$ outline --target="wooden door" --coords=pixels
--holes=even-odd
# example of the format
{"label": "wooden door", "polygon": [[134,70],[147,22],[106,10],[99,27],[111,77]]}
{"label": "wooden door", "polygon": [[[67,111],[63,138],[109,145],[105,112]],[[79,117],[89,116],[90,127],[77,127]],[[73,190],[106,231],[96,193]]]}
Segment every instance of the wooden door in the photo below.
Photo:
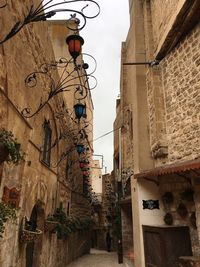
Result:
{"label": "wooden door", "polygon": [[190,239],[189,228],[185,226],[174,226],[170,227],[162,226],[158,227],[152,226],[143,226],[144,247],[145,257],[145,261],[146,267],[179,267],[178,260],[179,256],[192,256],[191,241]]}

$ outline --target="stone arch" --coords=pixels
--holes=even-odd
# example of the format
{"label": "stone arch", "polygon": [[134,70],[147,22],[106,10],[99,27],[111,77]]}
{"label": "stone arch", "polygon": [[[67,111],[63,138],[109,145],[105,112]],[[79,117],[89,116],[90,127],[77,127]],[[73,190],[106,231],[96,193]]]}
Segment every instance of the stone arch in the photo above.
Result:
{"label": "stone arch", "polygon": [[[36,267],[40,266],[40,256],[42,248],[42,236],[40,239],[33,242],[28,243],[26,246],[26,267]],[[38,200],[34,206],[31,213],[30,220],[30,221],[35,229],[32,230],[34,230],[37,228],[43,231],[44,231],[45,214],[44,209],[44,205],[42,201]]]}

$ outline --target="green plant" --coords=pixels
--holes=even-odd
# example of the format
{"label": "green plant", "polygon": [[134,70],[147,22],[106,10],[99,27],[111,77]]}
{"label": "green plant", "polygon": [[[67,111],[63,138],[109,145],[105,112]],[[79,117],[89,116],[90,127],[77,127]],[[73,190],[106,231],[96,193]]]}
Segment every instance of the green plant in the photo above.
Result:
{"label": "green plant", "polygon": [[91,219],[86,219],[82,220],[78,218],[74,218],[66,215],[66,214],[63,209],[62,204],[63,203],[60,203],[60,207],[56,209],[56,212],[49,218],[51,219],[58,222],[57,226],[56,227],[57,237],[60,239],[64,239],[68,237],[69,235],[78,231],[84,231],[89,229],[91,225]]}
{"label": "green plant", "polygon": [[17,210],[9,205],[5,204],[7,203],[1,202],[0,203],[0,239],[3,235],[3,234],[5,227],[6,222],[10,219],[13,221],[11,222],[16,222],[17,216],[16,212]]}
{"label": "green plant", "polygon": [[7,153],[6,158],[1,161],[3,161],[12,162],[17,165],[18,164],[23,160],[24,160],[24,153],[22,152],[20,143],[18,143],[16,138],[14,138],[14,136],[12,132],[7,130],[3,128],[1,128],[0,131],[0,143],[5,149]]}

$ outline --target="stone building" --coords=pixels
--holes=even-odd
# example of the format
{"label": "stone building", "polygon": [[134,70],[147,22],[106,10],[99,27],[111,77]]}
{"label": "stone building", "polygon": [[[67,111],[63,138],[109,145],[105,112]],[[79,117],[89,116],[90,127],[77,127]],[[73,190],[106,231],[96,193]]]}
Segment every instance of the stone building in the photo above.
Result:
{"label": "stone building", "polygon": [[115,186],[115,191],[118,196],[118,200],[120,209],[121,223],[121,234],[123,251],[123,255],[131,259],[133,256],[133,241],[132,218],[131,193],[131,177],[133,173],[132,168],[133,170],[132,135],[132,111],[130,98],[122,88],[124,88],[126,81],[125,77],[125,73],[121,74],[121,91],[120,98],[117,99],[116,104],[116,118],[114,124],[114,164]]}
{"label": "stone building", "polygon": [[[122,162],[129,162],[128,170],[131,176],[131,183],[133,222],[134,256],[136,267],[151,266],[179,266],[178,261],[183,266],[198,266],[200,254],[200,232],[199,201],[200,149],[199,137],[200,103],[199,91],[200,87],[200,19],[200,1],[173,0],[169,1],[155,0],[129,0],[130,12],[130,27],[126,41],[122,46],[121,85],[121,99],[117,103],[121,106],[120,133]],[[123,139],[126,135],[128,147],[123,154]],[[121,175],[119,181],[123,182],[121,164],[118,169]],[[119,157],[115,154],[115,161],[119,166]]]}
{"label": "stone building", "polygon": [[[35,116],[28,118],[21,112],[24,108],[31,113],[39,107],[41,99],[46,99],[52,79],[57,83],[61,78],[61,73],[55,68],[51,68],[52,72],[49,76],[44,74],[50,70],[44,64],[53,62],[60,57],[70,59],[65,38],[71,34],[64,22],[59,22],[39,22],[30,24],[25,27],[13,37],[0,46],[0,100],[1,104],[0,111],[0,127],[11,131],[20,144],[25,154],[25,160],[18,165],[4,163],[0,165],[0,198],[6,203],[14,203],[16,208],[20,208],[17,212],[17,222],[13,224],[10,220],[6,225],[3,236],[0,240],[0,266],[9,267],[39,266],[60,267],[65,266],[75,258],[89,251],[90,245],[90,236],[88,230],[71,233],[66,239],[47,230],[46,225],[48,215],[54,215],[58,208],[69,218],[79,218],[81,223],[88,221],[90,217],[90,207],[89,202],[83,193],[83,175],[78,162],[85,159],[90,160],[92,152],[92,114],[93,106],[90,93],[88,93],[84,103],[90,110],[90,118],[85,117],[79,121],[69,112],[78,101],[74,94],[75,86],[68,92],[59,94],[41,109]],[[0,10],[3,28],[0,35],[1,39],[7,34],[18,19],[23,19],[26,13],[30,8],[32,1],[27,0],[22,2],[12,1],[12,5],[8,5]],[[22,234],[25,226],[25,220],[32,227],[34,223],[40,231],[40,237],[31,242],[24,241]],[[35,87],[27,87],[24,82],[26,77],[34,71],[41,71]],[[78,154],[75,147],[81,143],[85,145],[85,152]],[[83,64],[82,58],[78,58],[77,63]],[[35,75],[28,82],[35,82]],[[89,120],[91,126],[86,126]],[[72,20],[67,23],[74,23]],[[73,68],[73,63],[70,68]]]}

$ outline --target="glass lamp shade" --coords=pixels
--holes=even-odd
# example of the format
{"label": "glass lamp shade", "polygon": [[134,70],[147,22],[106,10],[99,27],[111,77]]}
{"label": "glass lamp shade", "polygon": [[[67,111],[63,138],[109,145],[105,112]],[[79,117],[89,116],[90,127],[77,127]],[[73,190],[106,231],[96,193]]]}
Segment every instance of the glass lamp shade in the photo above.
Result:
{"label": "glass lamp shade", "polygon": [[80,168],[84,168],[85,164],[82,162],[78,163],[80,164]]}
{"label": "glass lamp shade", "polygon": [[71,35],[66,38],[66,42],[68,45],[69,52],[71,56],[72,56],[75,61],[76,59],[80,54],[82,49],[82,47],[83,43],[84,45],[84,40],[81,36],[77,35]]}
{"label": "glass lamp shade", "polygon": [[83,153],[85,150],[85,149],[84,145],[80,144],[77,144],[76,147],[76,149],[78,153],[79,154]]}
{"label": "glass lamp shade", "polygon": [[82,172],[83,176],[89,176],[89,172],[88,171],[84,171]]}
{"label": "glass lamp shade", "polygon": [[74,105],[74,111],[77,119],[80,119],[85,113],[85,105],[81,103],[76,103],[78,104]]}

